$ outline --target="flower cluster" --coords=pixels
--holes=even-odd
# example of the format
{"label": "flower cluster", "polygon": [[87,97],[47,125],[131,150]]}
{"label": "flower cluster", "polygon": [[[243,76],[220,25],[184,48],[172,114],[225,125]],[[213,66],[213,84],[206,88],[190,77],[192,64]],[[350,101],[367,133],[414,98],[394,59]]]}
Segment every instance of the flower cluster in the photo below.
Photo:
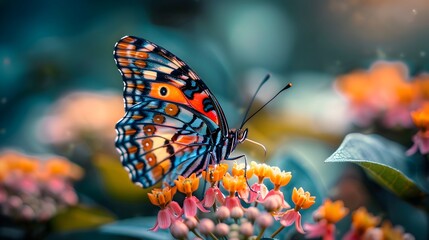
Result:
{"label": "flower cluster", "polygon": [[[353,212],[352,219],[351,229],[347,232],[343,238],[343,240],[357,240],[364,239],[381,240],[385,239],[400,240],[406,239],[411,240],[415,238],[411,234],[405,233],[401,227],[392,227],[391,223],[385,220],[380,228],[376,226],[380,224],[380,218],[374,216],[363,207],[362,207]],[[304,228],[306,231],[306,238],[318,238],[320,237],[324,240],[335,240],[336,228],[335,224],[342,219],[349,213],[349,209],[345,208],[343,203],[340,199],[334,202],[327,198],[322,205],[313,213],[315,224],[305,224]]]}
{"label": "flower cluster", "polygon": [[362,207],[353,212],[352,217],[352,226],[349,232],[345,235],[343,239],[346,240],[372,239],[377,240],[389,239],[396,240],[413,240],[414,238],[410,233],[404,233],[402,227],[392,227],[391,223],[385,220],[380,228],[376,226],[380,224],[380,218],[372,215],[372,214],[367,212],[365,208]]}
{"label": "flower cluster", "polygon": [[[200,200],[192,194],[198,189],[200,179],[194,174],[187,178],[181,176],[175,182],[175,186],[166,186],[162,189],[153,189],[149,196],[151,203],[160,207],[156,224],[151,230],[155,231],[159,228],[165,229],[169,228],[173,237],[180,239],[186,239],[190,231],[197,237],[209,236],[214,239],[227,237],[231,239],[247,238],[261,239],[266,229],[274,224],[274,220],[280,222],[281,226],[278,230],[272,233],[271,237],[276,236],[282,229],[295,223],[295,227],[298,232],[304,233],[301,223],[301,216],[300,211],[311,207],[315,202],[315,197],[301,188],[294,188],[291,199],[294,204],[293,208],[287,203],[281,188],[289,183],[292,177],[291,173],[283,171],[276,167],[252,162],[249,169],[245,169],[243,164],[234,164],[229,173],[227,164],[210,165],[202,174],[202,178],[208,183],[208,187],[204,194],[204,198]],[[177,190],[186,195],[182,206],[172,199]],[[265,179],[269,179],[274,186],[270,191],[264,183]],[[257,177],[257,181],[249,187],[248,181],[253,177]],[[204,213],[199,215],[198,212]]]}
{"label": "flower cluster", "polygon": [[411,116],[414,123],[418,128],[419,130],[413,137],[413,141],[414,143],[412,147],[407,151],[407,155],[411,155],[415,153],[419,150],[421,154],[428,154],[429,152],[429,102],[427,102],[424,104],[418,109],[412,112],[411,111]]}
{"label": "flower cluster", "polygon": [[24,221],[45,221],[50,219],[61,209],[67,206],[75,205],[78,201],[77,196],[70,181],[78,179],[83,175],[82,170],[77,166],[64,159],[57,157],[49,159],[43,161],[37,158],[24,155],[17,152],[8,151],[0,155],[0,206],[2,214],[14,219]]}
{"label": "flower cluster", "polygon": [[343,202],[341,200],[333,202],[327,198],[324,202],[313,214],[316,224],[305,224],[304,227],[307,233],[305,237],[310,238],[323,237],[324,240],[331,240],[335,239],[335,235],[336,229],[335,224],[347,215],[349,211],[346,207],[345,209]]}
{"label": "flower cluster", "polygon": [[49,114],[42,119],[40,124],[43,131],[39,132],[40,140],[51,144],[58,145],[84,140],[93,144],[101,145],[100,149],[106,150],[107,146],[111,148],[111,143],[115,138],[115,132],[111,130],[119,119],[123,116],[123,101],[121,96],[109,93],[81,92],[73,92],[59,99],[52,107]]}
{"label": "flower cluster", "polygon": [[411,111],[417,108],[425,101],[429,100],[429,77],[425,75],[421,75],[410,81],[406,65],[399,62],[388,62],[380,61],[374,63],[368,71],[359,70],[339,77],[336,83],[337,88],[346,98],[349,102],[354,121],[359,125],[366,126],[372,123],[376,120],[380,120],[383,125],[389,128],[398,126],[407,128],[412,126],[412,120],[410,114]]}

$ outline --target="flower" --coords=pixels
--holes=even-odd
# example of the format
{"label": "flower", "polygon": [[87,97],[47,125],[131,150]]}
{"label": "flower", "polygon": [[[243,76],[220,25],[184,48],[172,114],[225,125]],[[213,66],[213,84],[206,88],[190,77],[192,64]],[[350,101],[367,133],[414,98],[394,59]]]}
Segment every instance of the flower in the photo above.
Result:
{"label": "flower", "polygon": [[228,195],[225,199],[225,206],[229,208],[231,210],[235,207],[242,207],[240,201],[235,195],[237,192],[241,198],[245,199],[248,195],[247,183],[245,177],[243,176],[232,176],[228,173],[226,173],[226,174],[223,178],[223,179],[222,183],[224,188],[229,192],[229,197]]}
{"label": "flower", "polygon": [[251,168],[249,169],[245,169],[245,164],[243,163],[240,164],[234,163],[232,169],[232,176],[243,176],[247,178],[247,179],[251,178],[253,174],[253,170]]}
{"label": "flower", "polygon": [[215,165],[209,165],[207,169],[207,171],[203,171],[202,174],[203,178],[207,181],[212,184],[212,186],[220,181],[228,170],[228,165],[226,164],[219,164]]}
{"label": "flower", "polygon": [[315,202],[315,197],[310,195],[309,191],[305,192],[304,192],[303,188],[299,188],[298,191],[295,187],[293,190],[292,196],[292,200],[295,204],[295,208],[293,209],[287,210],[283,215],[280,220],[280,223],[284,226],[289,226],[293,224],[295,221],[295,227],[298,232],[303,233],[304,233],[304,231],[301,225],[301,215],[298,210],[305,209],[306,209],[312,206]]}
{"label": "flower", "polygon": [[258,201],[264,204],[265,204],[266,201],[274,203],[278,202],[278,198],[282,201],[281,206],[279,209],[272,213],[277,214],[275,212],[279,212],[283,209],[288,208],[290,208],[290,206],[284,199],[284,197],[283,192],[280,191],[280,187],[287,185],[290,181],[292,177],[292,176],[290,172],[281,171],[278,167],[272,167],[271,166],[270,171],[267,172],[271,182],[274,184],[274,188],[268,192],[262,200]]}
{"label": "flower", "polygon": [[411,112],[411,117],[414,123],[419,129],[419,131],[413,136],[413,140],[414,144],[413,145],[406,153],[407,155],[411,155],[415,153],[419,150],[422,154],[428,154],[429,152],[429,102],[425,102],[422,106],[422,107],[415,111]]}
{"label": "flower", "polygon": [[[44,160],[38,157],[25,155],[21,153],[13,151],[6,151],[0,155],[0,208],[4,215],[17,220],[26,221],[46,221],[55,216],[58,212],[66,207],[75,205],[78,201],[77,195],[72,185],[72,180],[78,180],[83,174],[83,170],[79,167],[66,160],[59,157],[55,157],[51,159]],[[53,174],[47,174],[47,169],[52,170],[52,162],[60,161],[63,167],[60,172]]]}
{"label": "flower", "polygon": [[412,124],[411,118],[409,113],[417,104],[420,97],[418,93],[417,85],[405,81],[395,84],[393,91],[394,91],[392,95],[395,96],[395,101],[388,106],[384,114],[383,122],[385,126],[390,128],[398,126],[405,127],[410,127]]}
{"label": "flower", "polygon": [[348,209],[344,207],[344,203],[340,200],[333,202],[329,199],[326,199],[322,205],[315,211],[313,215],[316,222],[316,224],[304,224],[304,229],[306,232],[306,237],[309,238],[323,237],[324,240],[331,240],[335,239],[335,230],[336,232],[335,223],[336,223],[347,215],[349,211]]}
{"label": "flower", "polygon": [[221,191],[218,186],[218,182],[222,179],[226,172],[228,168],[228,164],[220,164],[216,165],[210,165],[208,168],[207,172],[203,170],[202,174],[203,178],[211,184],[211,187],[208,188],[205,194],[205,196],[202,202],[205,207],[210,207],[214,206],[216,198],[220,203],[222,203],[223,204],[225,197]]}
{"label": "flower", "polygon": [[286,186],[290,181],[292,177],[291,172],[289,172],[281,171],[280,168],[276,167],[272,167],[270,172],[269,173],[269,177],[271,181],[274,185],[274,190],[276,191],[280,189],[280,187]]}
{"label": "flower", "polygon": [[40,130],[38,134],[41,141],[60,146],[72,142],[78,142],[85,141],[86,144],[90,143],[92,147],[96,147],[104,152],[108,150],[113,151],[112,143],[116,136],[114,129],[116,123],[123,115],[123,99],[121,95],[107,92],[89,92],[77,91],[66,95],[53,104],[48,114],[40,120]]}
{"label": "flower", "polygon": [[361,239],[361,238],[365,233],[366,231],[375,227],[379,224],[381,218],[377,217],[376,217],[371,214],[367,212],[366,208],[362,207],[353,212],[352,219],[352,227],[350,231],[345,235],[344,239],[347,240]]}
{"label": "flower", "polygon": [[264,163],[263,164],[259,164],[253,161],[252,161],[250,165],[251,165],[251,169],[253,173],[257,178],[258,176],[258,182],[254,183],[251,187],[250,196],[248,202],[251,203],[256,201],[260,201],[265,198],[268,193],[268,190],[266,186],[263,182],[264,179],[269,177],[271,170],[272,170],[270,166]]}
{"label": "flower", "polygon": [[158,228],[165,229],[169,228],[173,222],[180,218],[182,214],[182,210],[177,202],[171,200],[176,192],[176,187],[165,186],[163,189],[157,188],[152,189],[151,193],[148,193],[148,197],[152,204],[160,207],[162,209],[158,213],[156,222],[153,228],[149,229],[153,231],[158,231]]}
{"label": "flower", "polygon": [[317,219],[323,219],[327,220],[328,223],[332,223],[334,224],[336,223],[347,215],[349,211],[348,209],[344,207],[344,203],[340,200],[333,202],[329,199],[326,199],[324,203],[316,210],[315,215]]}
{"label": "flower", "polygon": [[391,223],[389,221],[385,221],[382,223],[381,230],[383,237],[383,239],[396,240],[404,240],[402,239],[409,240],[413,240],[414,238],[411,234],[407,233],[404,233],[404,232],[403,228],[399,226],[393,227]]}
{"label": "flower", "polygon": [[400,62],[394,62],[378,61],[372,64],[368,71],[359,70],[339,77],[336,82],[337,89],[344,95],[349,102],[352,117],[355,123],[365,127],[377,119],[381,119],[383,124],[387,127],[393,127],[397,126],[406,127],[410,127],[411,121],[408,113],[421,100],[421,95],[418,90],[418,85],[408,82],[408,69],[406,65]]}
{"label": "flower", "polygon": [[172,235],[174,237],[178,239],[183,239],[187,237],[189,230],[187,226],[181,221],[179,220],[175,220],[177,221],[174,221],[170,228],[170,232]]}
{"label": "flower", "polygon": [[197,208],[201,210],[203,212],[209,212],[203,206],[201,202],[196,197],[191,194],[198,189],[199,183],[199,178],[197,178],[195,173],[194,173],[188,178],[181,176],[177,178],[179,179],[174,181],[176,185],[178,190],[183,193],[186,194],[186,197],[183,204],[183,210],[186,217],[195,217],[197,213]]}

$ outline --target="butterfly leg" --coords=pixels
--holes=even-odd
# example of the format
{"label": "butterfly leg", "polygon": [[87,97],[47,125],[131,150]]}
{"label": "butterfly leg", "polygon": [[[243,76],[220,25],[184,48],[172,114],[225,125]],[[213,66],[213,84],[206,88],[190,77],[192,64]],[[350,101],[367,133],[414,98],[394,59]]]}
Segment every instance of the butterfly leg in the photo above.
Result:
{"label": "butterfly leg", "polygon": [[249,184],[249,182],[247,180],[247,160],[246,155],[242,154],[244,155],[240,155],[235,157],[229,158],[225,158],[225,160],[236,160],[243,157],[245,162],[244,161],[245,165],[244,170],[245,168],[244,175],[245,179],[246,177],[246,182],[250,190],[250,191],[255,192],[251,187]]}

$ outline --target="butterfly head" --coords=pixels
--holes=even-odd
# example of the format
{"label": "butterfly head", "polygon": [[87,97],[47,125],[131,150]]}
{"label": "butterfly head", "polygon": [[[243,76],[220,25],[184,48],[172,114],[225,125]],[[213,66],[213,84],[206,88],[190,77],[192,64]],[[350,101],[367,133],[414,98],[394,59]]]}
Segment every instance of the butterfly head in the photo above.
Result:
{"label": "butterfly head", "polygon": [[247,127],[246,129],[230,129],[230,136],[236,141],[234,142],[240,143],[244,142],[246,140],[248,132],[248,131]]}

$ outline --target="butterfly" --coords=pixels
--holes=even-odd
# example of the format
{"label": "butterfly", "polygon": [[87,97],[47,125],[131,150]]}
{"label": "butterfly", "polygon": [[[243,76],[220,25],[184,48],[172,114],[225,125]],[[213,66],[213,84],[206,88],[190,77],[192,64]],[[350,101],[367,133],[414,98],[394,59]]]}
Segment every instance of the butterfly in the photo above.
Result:
{"label": "butterfly", "polygon": [[115,144],[123,166],[127,170],[132,181],[136,184],[145,188],[152,186],[162,181],[174,186],[174,181],[179,176],[189,177],[193,172],[198,175],[211,164],[217,164],[222,160],[228,160],[237,159],[244,156],[230,157],[236,146],[247,139],[248,129],[230,129],[222,108],[211,91],[192,69],[183,61],[165,49],[147,40],[131,36],[125,36],[116,43],[114,50],[114,58],[124,84],[123,94],[125,109],[125,115],[116,125],[117,136]]}

